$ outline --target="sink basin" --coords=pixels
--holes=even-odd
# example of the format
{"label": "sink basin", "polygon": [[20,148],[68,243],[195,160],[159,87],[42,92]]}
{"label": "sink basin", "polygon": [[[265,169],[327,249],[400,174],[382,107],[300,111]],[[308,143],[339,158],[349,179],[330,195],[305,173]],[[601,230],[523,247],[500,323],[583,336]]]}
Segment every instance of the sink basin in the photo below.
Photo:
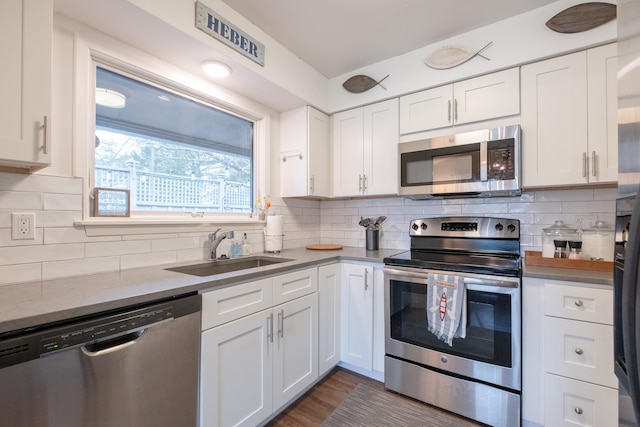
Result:
{"label": "sink basin", "polygon": [[251,257],[231,259],[227,260],[220,260],[165,269],[167,270],[187,274],[199,276],[207,276],[237,271],[270,265],[283,262],[292,261],[292,259],[264,256],[251,256]]}

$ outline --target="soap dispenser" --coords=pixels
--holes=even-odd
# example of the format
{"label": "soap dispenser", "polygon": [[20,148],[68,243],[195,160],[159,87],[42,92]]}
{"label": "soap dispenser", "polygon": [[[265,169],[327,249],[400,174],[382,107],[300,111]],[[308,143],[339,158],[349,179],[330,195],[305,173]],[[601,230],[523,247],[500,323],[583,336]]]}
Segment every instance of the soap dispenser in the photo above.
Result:
{"label": "soap dispenser", "polygon": [[242,252],[243,256],[251,255],[250,254],[250,248],[248,240],[247,233],[245,233],[243,234],[242,243]]}

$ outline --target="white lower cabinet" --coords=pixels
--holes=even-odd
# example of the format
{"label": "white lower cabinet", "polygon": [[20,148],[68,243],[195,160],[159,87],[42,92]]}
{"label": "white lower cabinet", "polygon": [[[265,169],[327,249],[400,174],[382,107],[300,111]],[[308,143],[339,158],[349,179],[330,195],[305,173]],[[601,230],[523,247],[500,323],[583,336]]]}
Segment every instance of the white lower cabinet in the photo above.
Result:
{"label": "white lower cabinet", "polygon": [[384,369],[384,334],[383,301],[384,297],[383,282],[383,266],[374,264],[362,264],[342,263],[340,336],[341,360],[347,367],[369,376],[380,378]]}
{"label": "white lower cabinet", "polygon": [[594,286],[586,283],[524,278],[523,287],[523,425],[543,425],[549,427],[575,426],[606,427],[617,425],[618,420],[617,407],[617,380],[613,371],[613,292],[611,288]]}
{"label": "white lower cabinet", "polygon": [[319,353],[319,375],[321,376],[331,370],[340,360],[340,309],[341,291],[340,287],[341,279],[341,264],[337,263],[329,265],[318,267],[319,320],[319,341],[318,345]]}
{"label": "white lower cabinet", "polygon": [[[217,426],[255,426],[298,395],[318,379],[318,313],[317,268],[305,270],[213,291],[203,294],[203,325],[213,324],[209,319],[219,317],[219,313],[240,312],[239,317],[203,331],[202,336],[200,410],[202,427]],[[297,288],[308,288],[308,294],[299,297],[294,290],[292,299],[277,305],[249,314],[244,313],[242,307],[263,305],[263,296],[272,293],[275,301],[283,289]],[[206,307],[218,307],[217,313]]]}

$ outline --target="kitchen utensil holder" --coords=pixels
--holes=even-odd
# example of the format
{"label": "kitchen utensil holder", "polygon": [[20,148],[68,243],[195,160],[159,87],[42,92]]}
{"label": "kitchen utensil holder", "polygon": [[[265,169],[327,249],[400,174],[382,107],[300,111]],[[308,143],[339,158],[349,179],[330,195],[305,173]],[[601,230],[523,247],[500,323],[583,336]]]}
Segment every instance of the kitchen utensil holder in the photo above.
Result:
{"label": "kitchen utensil holder", "polygon": [[378,250],[379,248],[379,230],[377,229],[367,229],[366,232],[366,249],[367,251],[371,251]]}

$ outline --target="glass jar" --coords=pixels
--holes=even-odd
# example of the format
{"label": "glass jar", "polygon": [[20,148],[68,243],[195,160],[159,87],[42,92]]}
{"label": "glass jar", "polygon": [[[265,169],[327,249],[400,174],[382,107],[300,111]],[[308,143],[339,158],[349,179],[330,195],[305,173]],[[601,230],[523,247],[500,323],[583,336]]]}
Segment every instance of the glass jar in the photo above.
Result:
{"label": "glass jar", "polygon": [[611,227],[606,225],[604,221],[596,221],[595,225],[592,227],[583,231],[582,236],[582,253],[583,259],[599,260],[608,261],[613,261],[614,256],[615,236],[615,230]]}
{"label": "glass jar", "polygon": [[554,240],[579,240],[577,229],[566,226],[562,220],[556,220],[554,225],[543,229],[542,238],[542,257],[554,258],[555,249]]}

